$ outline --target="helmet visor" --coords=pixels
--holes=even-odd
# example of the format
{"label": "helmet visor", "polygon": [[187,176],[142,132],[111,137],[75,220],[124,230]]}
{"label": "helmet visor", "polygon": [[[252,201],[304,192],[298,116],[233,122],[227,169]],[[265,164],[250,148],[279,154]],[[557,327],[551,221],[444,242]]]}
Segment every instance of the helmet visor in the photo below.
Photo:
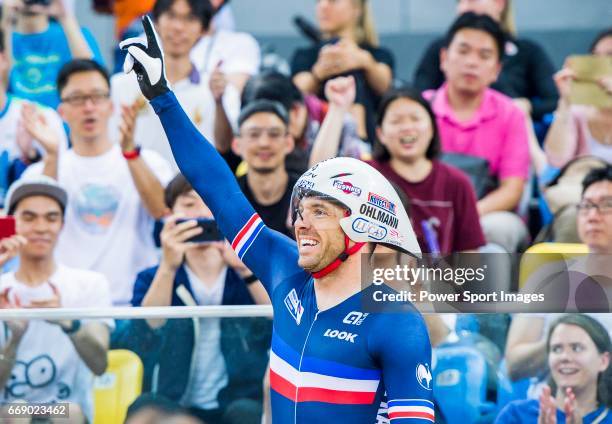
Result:
{"label": "helmet visor", "polygon": [[324,201],[347,210],[346,216],[350,215],[350,209],[346,205],[334,198],[326,194],[296,184],[293,190],[290,203],[291,219],[292,225],[294,225],[299,215],[303,220],[304,218],[303,214],[307,213],[310,214],[311,210],[306,210],[302,204],[302,200],[306,198],[320,200]]}

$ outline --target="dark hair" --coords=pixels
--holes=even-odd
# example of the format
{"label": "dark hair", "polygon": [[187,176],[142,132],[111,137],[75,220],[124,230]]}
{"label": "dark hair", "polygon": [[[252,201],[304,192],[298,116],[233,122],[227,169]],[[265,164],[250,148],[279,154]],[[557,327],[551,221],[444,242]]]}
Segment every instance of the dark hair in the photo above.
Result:
{"label": "dark hair", "polygon": [[[5,52],[4,37],[4,32],[1,28],[0,31],[0,53],[4,53]],[[0,15],[1,17],[1,12]]]}
{"label": "dark hair", "polygon": [[188,193],[193,190],[192,186],[184,176],[183,174],[179,173],[169,182],[164,191],[164,199],[165,203],[168,208],[172,209],[177,200],[179,196],[184,195]]}
{"label": "dark hair", "polygon": [[295,103],[304,103],[304,98],[301,92],[289,77],[277,72],[266,72],[251,77],[246,84],[243,91],[240,103],[244,106],[252,101],[259,99],[265,99],[277,101],[282,104],[287,111],[291,110]]}
{"label": "dark hair", "polygon": [[[199,19],[203,29],[208,31],[214,12],[215,12],[211,3],[210,0],[187,0],[191,10],[191,13]],[[152,11],[154,21],[157,22],[162,15],[170,10],[176,0],[157,0],[154,5]]]}
{"label": "dark hair", "polygon": [[130,405],[127,410],[126,421],[133,416],[142,410],[149,408],[156,410],[165,415],[171,415],[183,410],[177,403],[162,395],[155,393],[146,393],[137,397]]}
{"label": "dark hair", "polygon": [[589,50],[590,53],[593,54],[596,47],[599,42],[608,37],[612,37],[612,27],[610,27],[598,33],[596,37],[592,43]]}
{"label": "dark hair", "polygon": [[74,74],[84,72],[98,72],[105,80],[110,89],[110,79],[108,71],[101,65],[95,61],[90,59],[74,59],[63,65],[58,74],[57,81],[57,89],[60,94],[68,83],[69,78]]}
{"label": "dark hair", "polygon": [[266,99],[257,99],[247,104],[242,109],[238,117],[237,123],[239,129],[248,118],[257,113],[271,113],[277,116],[284,124],[287,128],[289,121],[288,113],[284,106],[279,102]]}
{"label": "dark hair", "polygon": [[[568,314],[560,317],[551,324],[548,334],[546,344],[547,352],[550,352],[550,342],[552,334],[557,326],[561,324],[573,325],[579,327],[585,331],[594,343],[597,349],[600,354],[607,352],[612,356],[612,343],[607,329],[597,320],[587,315],[579,314]],[[599,374],[597,380],[597,400],[599,404],[612,408],[612,361],[606,369]],[[553,394],[556,390],[556,383],[550,379],[550,384]]]}
{"label": "dark hair", "polygon": [[448,48],[455,36],[460,30],[467,29],[472,29],[482,31],[488,34],[494,39],[498,52],[498,58],[500,61],[504,58],[506,36],[499,24],[493,19],[490,16],[477,14],[473,12],[466,12],[458,17],[453,23],[446,34],[444,44],[446,48]]}
{"label": "dark hair", "polygon": [[582,185],[583,188],[582,192],[583,196],[588,187],[601,181],[608,181],[612,182],[612,164],[607,164],[603,167],[598,167],[589,171],[587,175],[583,178]]}
{"label": "dark hair", "polygon": [[[431,160],[437,157],[441,150],[440,138],[435,115],[429,103],[423,97],[418,90],[412,87],[404,86],[404,87],[393,89],[387,92],[383,97],[380,103],[377,116],[377,126],[381,127],[388,109],[392,103],[396,100],[404,98],[414,101],[423,107],[429,116],[432,127],[432,137],[426,152],[426,157]],[[384,145],[377,139],[374,145],[374,151],[373,155],[376,160],[383,162],[390,160],[390,154]]]}

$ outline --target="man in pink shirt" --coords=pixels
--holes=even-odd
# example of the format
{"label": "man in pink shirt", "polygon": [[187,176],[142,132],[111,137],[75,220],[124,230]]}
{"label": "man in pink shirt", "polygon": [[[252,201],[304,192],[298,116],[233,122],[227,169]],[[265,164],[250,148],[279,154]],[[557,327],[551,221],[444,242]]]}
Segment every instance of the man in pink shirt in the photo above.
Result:
{"label": "man in pink shirt", "polygon": [[441,68],[446,77],[446,83],[436,91],[430,90],[423,94],[431,101],[441,136],[442,150],[446,153],[456,153],[484,158],[488,161],[490,175],[497,179],[498,186],[478,200],[477,207],[487,242],[497,244],[509,252],[515,252],[527,236],[526,226],[514,212],[521,198],[525,182],[528,178],[530,161],[527,129],[523,113],[508,97],[489,88],[496,79],[501,69],[504,41],[504,35],[498,24],[488,16],[468,13],[460,16],[451,27],[447,35],[445,48],[440,51]]}

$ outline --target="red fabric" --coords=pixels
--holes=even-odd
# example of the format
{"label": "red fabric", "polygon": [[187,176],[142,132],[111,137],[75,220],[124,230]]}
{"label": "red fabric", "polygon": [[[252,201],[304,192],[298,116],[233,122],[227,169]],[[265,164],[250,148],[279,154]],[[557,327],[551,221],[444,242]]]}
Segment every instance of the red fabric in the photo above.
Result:
{"label": "red fabric", "polygon": [[467,250],[472,250],[484,245],[485,241],[476,207],[476,196],[469,180],[460,170],[438,161],[433,161],[432,171],[423,181],[416,183],[409,182],[396,173],[387,162],[373,161],[369,164],[377,169],[386,177],[401,187],[410,200],[411,204],[410,214],[414,230],[423,253],[432,253],[425,239],[422,226],[423,221],[429,221],[433,226],[437,236],[440,252],[444,254]]}

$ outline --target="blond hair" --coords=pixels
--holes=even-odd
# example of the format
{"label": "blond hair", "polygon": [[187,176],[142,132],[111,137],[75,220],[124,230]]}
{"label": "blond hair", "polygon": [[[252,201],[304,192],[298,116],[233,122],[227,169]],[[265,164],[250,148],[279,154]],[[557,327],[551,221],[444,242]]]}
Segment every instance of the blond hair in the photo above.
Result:
{"label": "blond hair", "polygon": [[379,42],[374,23],[373,14],[367,0],[353,0],[354,3],[361,8],[361,14],[355,30],[355,39],[358,44],[366,44],[376,48],[379,44]]}
{"label": "blond hair", "polygon": [[500,19],[500,25],[503,30],[507,33],[513,36],[517,35],[516,27],[513,10],[511,4],[511,0],[506,0],[504,9],[502,11]]}

